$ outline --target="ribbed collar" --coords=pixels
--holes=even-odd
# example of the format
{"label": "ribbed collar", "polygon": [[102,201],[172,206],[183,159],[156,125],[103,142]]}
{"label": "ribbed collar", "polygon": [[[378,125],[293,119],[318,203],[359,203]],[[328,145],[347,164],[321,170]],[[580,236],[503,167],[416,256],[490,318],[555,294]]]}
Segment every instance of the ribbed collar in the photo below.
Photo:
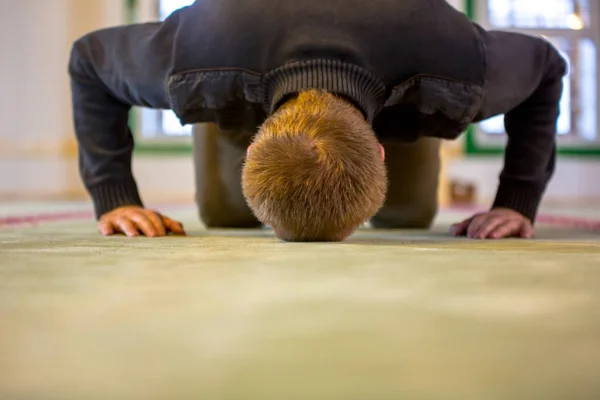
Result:
{"label": "ribbed collar", "polygon": [[386,91],[385,86],[382,82],[360,67],[334,60],[308,60],[287,64],[270,72],[265,75],[266,93],[264,106],[269,113],[273,113],[288,96],[294,95],[302,91],[314,89],[327,91],[334,94],[343,96],[355,104],[363,113],[370,124],[384,104]]}

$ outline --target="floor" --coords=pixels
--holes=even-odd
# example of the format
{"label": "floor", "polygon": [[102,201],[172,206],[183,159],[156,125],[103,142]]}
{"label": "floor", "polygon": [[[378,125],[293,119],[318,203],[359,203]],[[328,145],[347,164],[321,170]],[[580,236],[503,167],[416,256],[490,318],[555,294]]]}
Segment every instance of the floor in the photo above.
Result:
{"label": "floor", "polygon": [[204,231],[190,206],[165,207],[166,214],[184,221],[191,236],[153,239],[100,238],[95,232],[87,204],[0,204],[0,399],[245,399],[357,399],[598,400],[600,390],[600,209],[544,209],[536,240],[474,241],[447,237],[448,224],[468,214],[463,211],[444,211],[432,232],[386,232],[364,229],[342,244],[282,244],[268,231]]}

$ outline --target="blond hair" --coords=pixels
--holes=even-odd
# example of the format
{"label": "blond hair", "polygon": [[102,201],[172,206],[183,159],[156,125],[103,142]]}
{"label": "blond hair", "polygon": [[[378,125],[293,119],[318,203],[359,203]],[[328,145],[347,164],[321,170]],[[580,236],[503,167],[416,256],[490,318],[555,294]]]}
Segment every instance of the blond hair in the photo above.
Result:
{"label": "blond hair", "polygon": [[387,186],[386,171],[378,142],[372,129],[360,112],[348,102],[327,92],[313,90],[302,93],[287,102],[276,112],[266,120],[255,137],[251,149],[243,167],[242,178],[243,192],[249,206],[260,221],[273,227],[281,239],[288,241],[336,241],[341,240],[377,212],[384,202]]}

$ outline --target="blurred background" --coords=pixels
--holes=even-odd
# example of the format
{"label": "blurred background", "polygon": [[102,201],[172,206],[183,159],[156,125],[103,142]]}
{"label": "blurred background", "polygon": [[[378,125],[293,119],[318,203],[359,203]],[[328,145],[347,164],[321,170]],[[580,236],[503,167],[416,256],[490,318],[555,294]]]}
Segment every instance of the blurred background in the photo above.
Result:
{"label": "blurred background", "polygon": [[[87,200],[77,172],[77,152],[72,125],[67,62],[71,44],[78,37],[95,29],[132,22],[142,22],[164,18],[177,8],[190,4],[193,0],[0,0],[4,11],[0,15],[0,87],[2,91],[0,98],[0,200]],[[546,196],[546,203],[588,203],[600,200],[600,137],[598,133],[599,93],[597,44],[600,39],[600,2],[589,0],[451,0],[453,5],[486,28],[509,30],[544,36],[558,47],[570,64],[570,73],[565,79],[565,90],[562,102],[562,115],[558,124],[560,155],[557,172]],[[132,128],[137,140],[133,169],[145,201],[191,201],[194,193],[190,127],[182,127],[171,112],[136,109],[131,116]],[[505,139],[501,116],[471,127],[461,140],[447,144],[444,150],[444,165],[440,198],[445,205],[454,202],[488,202],[494,195],[502,162],[502,151]]]}

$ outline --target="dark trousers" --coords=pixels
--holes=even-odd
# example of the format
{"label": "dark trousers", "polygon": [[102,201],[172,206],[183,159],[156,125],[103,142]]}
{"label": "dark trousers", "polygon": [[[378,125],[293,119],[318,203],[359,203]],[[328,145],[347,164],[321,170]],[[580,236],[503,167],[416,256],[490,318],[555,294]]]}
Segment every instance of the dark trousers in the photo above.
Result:
{"label": "dark trousers", "polygon": [[[244,199],[241,186],[241,169],[252,134],[242,132],[221,132],[215,124],[203,124],[194,126],[193,135],[194,159],[196,183],[196,199],[200,218],[207,228],[243,228],[260,227],[261,223],[256,219]],[[426,229],[430,227],[436,215],[438,207],[437,200],[438,177],[440,166],[440,140],[425,138],[413,144],[391,143],[383,143],[386,153],[386,163],[389,181],[388,194],[384,205],[370,222],[373,227],[385,229],[414,228]]]}

